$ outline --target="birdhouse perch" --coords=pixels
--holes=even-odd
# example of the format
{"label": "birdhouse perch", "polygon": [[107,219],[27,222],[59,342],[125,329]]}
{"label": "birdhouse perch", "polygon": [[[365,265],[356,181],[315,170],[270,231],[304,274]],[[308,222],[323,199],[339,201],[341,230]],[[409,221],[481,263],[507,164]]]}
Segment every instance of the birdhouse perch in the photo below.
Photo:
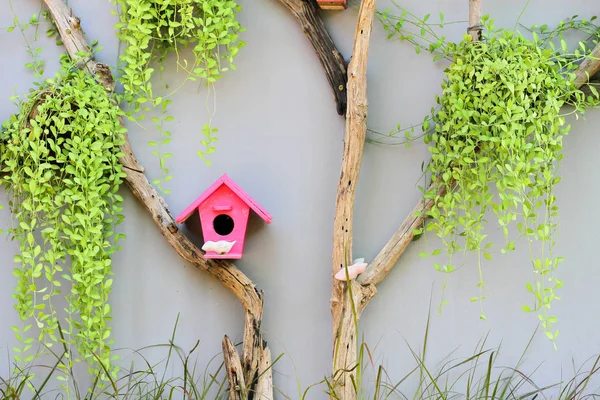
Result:
{"label": "birdhouse perch", "polygon": [[177,223],[183,223],[197,210],[200,217],[201,226],[205,243],[202,248],[206,251],[204,258],[221,259],[238,259],[242,257],[250,208],[268,224],[272,221],[272,217],[230,178],[224,174],[176,218]]}
{"label": "birdhouse perch", "polygon": [[324,10],[345,10],[347,7],[347,0],[317,0],[317,2],[320,8]]}

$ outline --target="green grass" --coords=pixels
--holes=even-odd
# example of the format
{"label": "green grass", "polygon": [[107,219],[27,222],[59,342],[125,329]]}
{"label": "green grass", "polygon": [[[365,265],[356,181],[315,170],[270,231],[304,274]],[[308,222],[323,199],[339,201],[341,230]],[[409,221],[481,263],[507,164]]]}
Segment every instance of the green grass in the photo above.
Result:
{"label": "green grass", "polygon": [[[392,377],[384,367],[374,362],[373,352],[366,343],[362,342],[359,348],[359,364],[351,370],[355,374],[354,387],[361,400],[534,400],[586,400],[600,397],[600,390],[592,384],[600,368],[600,356],[590,358],[581,366],[573,369],[572,377],[545,386],[537,385],[533,378],[537,368],[526,373],[523,363],[537,331],[530,338],[516,363],[509,367],[498,362],[501,346],[487,347],[487,335],[477,343],[469,356],[457,359],[451,351],[442,361],[431,367],[429,360],[429,316],[426,323],[422,342],[418,349],[405,342],[414,364],[402,377]],[[229,394],[220,353],[212,358],[206,367],[199,368],[197,364],[198,341],[189,352],[175,344],[176,323],[172,336],[167,342],[130,351],[130,355],[140,361],[131,363],[129,368],[120,371],[118,379],[110,380],[101,386],[98,379],[92,379],[90,388],[77,381],[76,374],[70,371],[68,391],[56,389],[55,378],[64,374],[59,368],[64,359],[64,354],[53,353],[55,362],[48,365],[31,365],[24,369],[19,369],[12,363],[9,378],[0,378],[0,400],[41,399],[66,399],[89,400],[111,399],[120,400],[147,400],[180,399],[187,400],[224,399]],[[342,371],[338,371],[333,377],[328,377],[303,389],[298,383],[298,392],[293,397],[278,390],[277,398],[307,400],[324,398],[328,396],[338,400],[333,383]],[[148,351],[163,351],[165,355],[161,361],[155,363],[149,362]],[[182,372],[175,377],[171,373],[174,369]],[[441,354],[434,354],[438,360]],[[34,371],[37,377],[32,379]]]}
{"label": "green grass", "polygon": [[[55,361],[53,365],[31,364],[24,368],[18,368],[11,359],[10,377],[5,379],[0,377],[0,400],[39,399],[65,399],[88,400],[106,399],[125,400],[149,400],[178,399],[191,400],[220,399],[225,398],[228,389],[223,371],[223,364],[220,360],[221,354],[214,356],[203,370],[199,369],[197,363],[198,340],[189,352],[174,343],[177,327],[178,318],[169,342],[154,345],[135,350],[129,350],[130,356],[142,361],[131,362],[129,368],[121,369],[117,379],[108,377],[108,381],[101,382],[98,376],[92,377],[91,384],[84,387],[78,380],[76,373],[64,363],[66,348],[61,355],[48,348],[48,352]],[[159,362],[150,362],[146,353],[151,352],[162,351],[166,354]],[[180,376],[172,376],[167,371],[176,369],[181,370]],[[60,389],[56,384],[49,384],[53,379],[61,383]],[[218,364],[214,363],[219,358]]]}
{"label": "green grass", "polygon": [[[594,378],[599,379],[596,375],[600,369],[600,355],[592,357],[577,368],[573,362],[573,376],[548,385],[537,385],[533,377],[539,366],[530,371],[525,370],[524,363],[527,354],[537,334],[537,330],[532,334],[515,364],[510,366],[498,363],[502,345],[495,347],[487,347],[487,335],[479,341],[470,355],[462,358],[453,358],[453,351],[433,367],[428,360],[428,352],[430,321],[429,315],[426,321],[422,343],[418,350],[406,342],[407,348],[414,362],[413,367],[403,376],[395,378],[389,375],[387,370],[381,365],[376,365],[368,345],[363,341],[358,350],[358,365],[350,371],[359,377],[353,378],[354,388],[360,400],[380,400],[391,399],[414,400],[564,400],[586,400],[600,397],[600,388],[593,386]],[[335,399],[340,399],[335,390],[334,383],[342,371],[338,371],[333,375],[316,384],[310,386],[297,398],[310,399],[317,393],[308,394],[321,386],[323,392]],[[444,355],[434,354],[436,359]],[[386,354],[386,358],[393,358]]]}

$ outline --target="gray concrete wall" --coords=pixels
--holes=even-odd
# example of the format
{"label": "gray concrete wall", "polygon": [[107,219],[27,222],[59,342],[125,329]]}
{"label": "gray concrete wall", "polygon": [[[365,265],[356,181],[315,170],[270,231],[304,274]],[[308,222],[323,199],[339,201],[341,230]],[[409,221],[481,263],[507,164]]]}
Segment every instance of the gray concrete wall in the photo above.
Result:
{"label": "gray concrete wall", "polygon": [[[255,216],[251,218],[244,258],[236,263],[265,293],[264,334],[275,356],[285,353],[275,367],[275,386],[292,398],[297,398],[297,380],[302,388],[322,379],[330,371],[331,335],[329,304],[332,224],[345,121],[336,114],[328,84],[312,48],[290,14],[275,0],[242,0],[241,22],[248,29],[242,36],[248,44],[237,57],[238,70],[227,74],[217,85],[217,110],[212,123],[221,130],[210,168],[194,154],[201,148],[201,125],[207,121],[206,92],[189,83],[174,96],[171,111],[176,118],[171,127],[174,139],[167,149],[176,155],[168,163],[173,176],[166,199],[175,215],[225,171],[275,217],[268,227]],[[124,187],[126,221],[119,228],[128,236],[114,260],[115,281],[112,293],[114,337],[119,348],[136,348],[166,341],[170,336],[177,314],[181,313],[176,342],[188,350],[199,339],[200,367],[219,352],[223,334],[241,341],[243,313],[235,298],[216,281],[183,262],[162,238],[146,213]],[[597,134],[600,113],[590,110],[585,119],[577,121],[565,143],[565,156],[557,195],[561,213],[561,236],[557,251],[566,258],[558,274],[566,284],[554,309],[561,322],[557,351],[541,336],[532,344],[528,366],[543,364],[534,375],[542,384],[560,380],[560,366],[569,372],[571,356],[578,363],[600,351],[596,299],[600,273],[596,254],[600,216],[595,200],[600,196],[596,175],[600,139]],[[514,364],[536,326],[536,318],[519,310],[528,300],[524,287],[531,274],[526,251],[517,251],[508,257],[496,257],[484,270],[492,294],[485,304],[488,322],[479,321],[479,305],[468,300],[477,293],[475,265],[469,265],[448,277],[446,297],[450,302],[439,315],[434,310],[431,321],[429,351],[433,362],[460,346],[457,356],[468,355],[488,329],[490,346],[503,342],[503,364]],[[412,245],[379,289],[379,293],[362,316],[363,337],[392,378],[399,378],[414,365],[405,343],[420,346],[431,293],[434,307],[439,303],[444,277],[434,270],[430,259],[419,259],[418,254],[437,245],[432,237]],[[367,144],[356,202],[354,253],[371,260],[420,197],[416,186],[422,161],[427,159],[426,145],[416,143],[410,147]],[[374,27],[369,63],[369,128],[386,132],[397,124],[418,124],[433,105],[441,84],[443,65],[435,65],[427,54],[416,55],[411,45],[388,41],[380,25]],[[16,110],[8,98],[13,92],[24,93],[33,79],[23,65],[28,59],[19,34],[1,31],[0,115],[3,119]],[[70,5],[80,17],[89,38],[98,39],[103,47],[99,60],[114,66],[119,46],[113,31],[114,20],[107,0],[70,0]],[[9,326],[18,322],[12,304],[14,242],[0,240],[0,353],[5,354],[15,342]],[[600,13],[600,5],[588,1],[532,0],[521,20],[525,25],[551,23],[575,14],[586,16]],[[326,13],[327,26],[346,59],[350,56],[357,9],[353,7],[342,13]],[[468,13],[466,0],[428,1],[406,0],[403,5],[418,15],[445,13],[447,21],[464,20]],[[160,177],[159,164],[146,143],[157,136],[152,130],[144,131],[131,126],[131,140],[151,179]],[[526,0],[484,0],[484,12],[494,15],[498,26],[513,26]],[[37,0],[12,0],[16,13],[26,18],[39,9]],[[55,69],[58,49],[42,35],[49,72]],[[8,0],[1,0],[0,26],[8,26],[13,19]],[[458,41],[467,24],[445,28],[448,37]],[[168,67],[163,80],[175,83],[180,76]],[[11,224],[7,210],[0,211],[0,226]],[[0,363],[0,377],[8,370],[8,359]],[[308,398],[326,398],[317,388]],[[389,7],[392,2],[381,0],[378,9]]]}

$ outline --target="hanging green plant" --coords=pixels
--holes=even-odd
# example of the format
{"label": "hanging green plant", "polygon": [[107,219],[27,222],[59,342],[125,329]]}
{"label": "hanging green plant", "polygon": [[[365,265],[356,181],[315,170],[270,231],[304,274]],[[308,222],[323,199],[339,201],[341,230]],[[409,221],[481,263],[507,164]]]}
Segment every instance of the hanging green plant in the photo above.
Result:
{"label": "hanging green plant", "polygon": [[[483,39],[475,44],[468,34],[458,45],[447,41],[438,31],[446,25],[468,21],[444,22],[444,15],[440,13],[438,22],[431,21],[429,13],[421,19],[395,3],[398,12],[395,16],[389,8],[377,14],[389,37],[411,43],[417,52],[426,51],[432,54],[434,61],[445,59],[451,62],[442,85],[442,96],[436,96],[436,105],[422,122],[423,135],[432,155],[430,164],[425,168],[432,182],[428,190],[423,190],[426,198],[433,200],[426,228],[413,231],[414,238],[418,239],[424,231],[433,231],[442,241],[448,261],[434,264],[436,270],[447,273],[457,270],[455,254],[462,252],[477,259],[479,293],[470,300],[481,304],[481,319],[486,319],[483,306],[487,288],[482,267],[484,260],[492,259],[494,244],[488,239],[486,228],[491,215],[504,233],[506,243],[499,249],[502,254],[516,249],[518,239],[527,244],[533,271],[533,281],[526,284],[526,289],[532,296],[533,302],[522,307],[523,311],[536,313],[547,337],[554,342],[559,332],[553,328],[558,319],[550,314],[552,301],[559,299],[556,291],[564,283],[553,274],[562,259],[554,253],[558,216],[554,187],[560,180],[558,169],[562,156],[562,139],[571,127],[565,124],[566,112],[581,116],[587,108],[600,106],[600,97],[593,81],[589,84],[573,73],[585,59],[593,59],[600,39],[600,28],[593,22],[598,18],[581,19],[577,14],[550,29],[547,24],[526,28],[533,40],[526,39],[514,29],[520,24],[518,19],[512,30],[496,29],[488,14],[482,18]],[[574,31],[588,38],[570,52],[565,35]],[[429,253],[423,252],[420,257],[442,254],[442,248]],[[406,143],[415,139],[407,130]],[[401,131],[400,126],[387,137],[392,137]],[[447,303],[442,296],[441,307]]]}
{"label": "hanging green plant", "polygon": [[[452,256],[462,251],[475,255],[479,272],[479,295],[472,297],[472,301],[484,301],[486,287],[482,266],[483,259],[492,259],[493,243],[489,241],[485,228],[492,211],[507,241],[500,251],[504,253],[515,249],[517,239],[523,239],[529,250],[534,274],[533,282],[527,283],[527,291],[533,295],[533,304],[522,307],[524,311],[538,313],[542,328],[552,341],[559,334],[552,326],[558,320],[549,313],[553,300],[558,299],[556,291],[563,283],[554,276],[554,271],[562,259],[554,251],[558,212],[554,189],[559,180],[558,169],[562,156],[562,138],[570,131],[561,108],[568,102],[576,107],[573,112],[582,112],[588,100],[574,87],[571,69],[575,66],[553,48],[543,48],[512,30],[495,30],[486,16],[483,20],[487,33],[481,42],[473,43],[468,34],[460,44],[449,47],[454,56],[442,85],[442,95],[435,98],[439,109],[431,115],[433,127],[426,121],[423,127],[428,133],[425,138],[431,153],[429,168],[433,187],[425,196],[435,200],[427,215],[432,218],[425,229],[435,233],[442,241],[449,260],[445,265],[435,264],[436,269],[449,273],[457,268]],[[481,318],[486,319],[482,308]]]}
{"label": "hanging green plant", "polygon": [[[36,355],[27,355],[33,341],[28,332],[34,323],[39,330],[39,339],[48,347],[61,342],[69,349],[65,355],[67,360],[60,368],[67,368],[82,357],[97,372],[117,370],[111,366],[110,333],[111,308],[108,299],[112,284],[112,269],[111,258],[120,235],[115,235],[115,227],[121,220],[121,197],[116,193],[125,175],[118,161],[124,132],[119,122],[120,110],[111,94],[83,71],[76,68],[65,54],[61,61],[61,69],[55,78],[46,80],[18,104],[19,112],[3,124],[4,143],[1,148],[0,161],[3,166],[1,182],[6,190],[15,224],[7,233],[19,243],[19,254],[15,256],[17,285],[15,295],[15,307],[23,322],[22,327],[13,327],[23,347],[15,349],[17,362],[30,362]],[[61,293],[67,300],[64,318],[54,302]]]}
{"label": "hanging green plant", "polygon": [[121,79],[125,90],[139,105],[155,99],[150,82],[154,69],[151,65],[154,61],[163,61],[170,52],[177,52],[180,47],[193,47],[193,62],[189,63],[178,54],[176,59],[177,65],[189,74],[189,79],[203,78],[209,83],[213,83],[229,68],[235,69],[234,59],[240,48],[246,44],[238,38],[243,29],[235,16],[242,8],[233,0],[164,0],[160,1],[142,0],[117,0],[121,10],[120,22],[117,26],[119,37],[126,45],[121,60],[124,64],[122,69],[123,75]]}
{"label": "hanging green plant", "polygon": [[[141,121],[150,108],[160,106],[164,116],[170,94],[157,96],[153,88],[151,80],[155,72],[155,64],[162,71],[166,60],[170,53],[175,53],[174,61],[178,69],[182,69],[185,73],[184,83],[188,80],[200,80],[210,85],[220,79],[223,73],[231,69],[235,69],[234,59],[245,43],[239,39],[239,33],[244,31],[236,17],[241,8],[234,0],[115,0],[120,8],[120,21],[116,26],[119,38],[126,46],[121,55],[121,76],[120,81],[123,85],[125,101],[130,105],[130,113]],[[210,122],[201,130],[205,137],[202,143],[206,150],[197,152],[202,159],[214,151],[215,131]],[[164,129],[163,123],[173,118],[168,116],[153,120],[163,137],[162,142],[150,142],[153,146],[170,143],[171,133]],[[184,58],[180,52],[181,48],[192,48],[192,57],[190,61]],[[164,167],[165,159],[170,157],[154,152],[159,156],[164,173],[168,175],[168,170]],[[160,188],[160,182],[155,182]]]}

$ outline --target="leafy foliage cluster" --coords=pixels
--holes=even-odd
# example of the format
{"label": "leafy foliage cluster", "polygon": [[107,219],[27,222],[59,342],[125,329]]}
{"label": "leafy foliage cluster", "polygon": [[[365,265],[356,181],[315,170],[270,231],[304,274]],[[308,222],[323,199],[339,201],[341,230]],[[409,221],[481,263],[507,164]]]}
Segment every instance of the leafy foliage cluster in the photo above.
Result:
{"label": "leafy foliage cluster", "polygon": [[[455,44],[442,34],[444,28],[459,24],[464,27],[469,22],[465,20],[446,21],[444,14],[440,13],[437,20],[430,14],[420,17],[399,5],[396,1],[392,1],[394,7],[375,12],[377,18],[388,35],[388,39],[397,39],[411,44],[418,55],[422,52],[432,54],[434,62],[441,61],[452,62],[458,49]],[[560,45],[560,56],[572,63],[579,63],[589,55],[589,45],[596,45],[600,39],[600,26],[595,23],[597,17],[593,16],[588,19],[575,15],[560,22],[553,28],[546,24],[529,27],[516,23],[524,30],[529,32],[533,37],[534,42],[540,47],[554,49]],[[395,128],[386,133],[369,129],[369,142],[388,145],[403,145],[407,147],[416,140],[425,137],[425,132],[416,132],[423,125],[418,123],[407,126],[399,123]],[[585,38],[571,54],[565,38],[566,35]],[[431,115],[426,115],[423,122],[431,122]]]}
{"label": "leafy foliage cluster", "polygon": [[[16,99],[20,111],[3,124],[3,134],[6,139],[1,148],[0,161],[3,165],[1,181],[9,197],[9,206],[16,224],[7,231],[19,244],[19,255],[15,256],[16,267],[13,272],[17,280],[15,308],[24,323],[21,327],[12,327],[23,346],[15,349],[18,362],[29,362],[38,354],[30,354],[33,340],[29,332],[34,322],[39,330],[39,340],[49,348],[58,343],[69,350],[65,356],[67,360],[62,366],[68,368],[81,357],[98,371],[108,371],[111,363],[110,336],[111,309],[108,299],[112,284],[111,256],[117,248],[115,244],[121,236],[115,234],[115,227],[121,220],[122,198],[116,193],[125,175],[118,160],[124,132],[119,120],[121,113],[113,95],[86,73],[76,68],[66,55],[61,58],[61,68],[55,77],[42,82],[23,99]],[[63,294],[67,301],[64,316],[57,305],[57,296]]]}
{"label": "leafy foliage cluster", "polygon": [[[571,93],[571,84],[557,71],[551,50],[543,50],[512,32],[507,31],[490,38],[485,42],[473,44],[467,39],[461,44],[462,50],[446,73],[446,79],[442,85],[443,95],[436,98],[441,108],[433,117],[436,130],[425,139],[430,142],[431,161],[429,165],[435,190],[429,193],[435,200],[429,215],[434,218],[427,229],[432,230],[442,239],[449,255],[462,251],[476,251],[478,257],[492,259],[488,249],[492,246],[483,230],[489,209],[494,212],[507,240],[503,251],[514,250],[515,244],[509,238],[509,225],[518,219],[518,232],[522,236],[539,240],[546,246],[541,257],[533,260],[535,272],[542,278],[528,289],[536,294],[536,309],[546,309],[555,297],[554,289],[561,287],[561,281],[553,279],[551,274],[560,259],[552,255],[553,235],[556,229],[554,218],[558,215],[552,188],[560,180],[556,175],[556,162],[562,158],[562,136],[569,131],[560,112],[566,95]],[[455,267],[451,264],[435,267],[450,272]],[[480,288],[485,285],[480,267]],[[548,325],[553,321],[548,318],[543,321]]]}
{"label": "leafy foliage cluster", "polygon": [[[245,43],[239,39],[239,33],[244,30],[236,18],[241,7],[233,0],[115,0],[120,9],[120,21],[116,26],[120,40],[126,46],[121,56],[121,81],[124,91],[124,99],[130,107],[130,115],[134,115],[137,121],[143,120],[147,112],[154,107],[160,107],[163,116],[152,119],[162,136],[161,142],[150,142],[150,146],[167,145],[171,140],[171,132],[164,128],[164,123],[174,119],[166,114],[170,94],[159,96],[153,88],[151,80],[155,73],[154,66],[158,63],[161,72],[170,54],[175,53],[175,65],[185,72],[185,78],[179,87],[189,80],[199,80],[211,85],[222,77],[222,73],[235,68],[234,59]],[[199,156],[209,164],[206,156],[215,151],[214,143],[218,138],[213,134],[218,131],[208,123],[203,126],[202,132],[205,137],[201,142],[206,149],[198,152]],[[165,161],[172,155],[153,152],[158,157],[166,180],[170,179],[168,170],[165,166]],[[192,56],[190,62],[179,52],[184,48],[191,48]],[[162,191],[162,179],[154,182]]]}
{"label": "leafy foliage cluster", "polygon": [[[483,259],[492,259],[492,243],[485,228],[492,214],[505,237],[505,243],[499,252],[504,253],[515,250],[517,241],[522,238],[529,250],[535,279],[525,286],[533,298],[532,304],[523,306],[524,312],[537,312],[543,331],[553,342],[559,334],[552,326],[558,319],[550,314],[551,303],[559,298],[556,292],[563,282],[554,276],[554,271],[562,259],[554,253],[558,214],[554,189],[559,180],[558,167],[562,156],[562,140],[571,127],[566,124],[563,105],[570,104],[573,113],[580,114],[587,107],[597,105],[598,93],[591,86],[592,96],[587,97],[573,85],[575,61],[590,54],[584,43],[574,56],[568,55],[566,43],[561,36],[561,51],[557,50],[551,40],[543,43],[536,34],[530,41],[514,30],[496,30],[491,19],[486,15],[482,20],[485,34],[480,42],[473,43],[469,34],[458,44],[430,40],[427,50],[437,55],[437,59],[451,57],[452,61],[447,69],[441,96],[436,96],[437,105],[423,123],[425,142],[429,144],[431,159],[427,169],[431,176],[431,184],[424,197],[433,199],[433,207],[426,214],[431,219],[424,230],[434,232],[442,241],[449,261],[434,266],[438,270],[447,273],[458,269],[452,257],[460,252],[474,255],[478,266],[479,294],[470,299],[474,302],[479,301],[482,307],[480,318],[485,319],[482,302],[485,298],[486,285],[482,267]],[[414,41],[414,36],[402,32],[399,39]],[[401,32],[404,21],[401,16],[394,29]],[[428,37],[424,26],[417,37]],[[442,249],[437,249],[432,255],[442,254]],[[390,17],[384,14],[382,21],[389,21]],[[427,17],[417,24],[426,24]],[[554,38],[563,34],[559,30]]]}

